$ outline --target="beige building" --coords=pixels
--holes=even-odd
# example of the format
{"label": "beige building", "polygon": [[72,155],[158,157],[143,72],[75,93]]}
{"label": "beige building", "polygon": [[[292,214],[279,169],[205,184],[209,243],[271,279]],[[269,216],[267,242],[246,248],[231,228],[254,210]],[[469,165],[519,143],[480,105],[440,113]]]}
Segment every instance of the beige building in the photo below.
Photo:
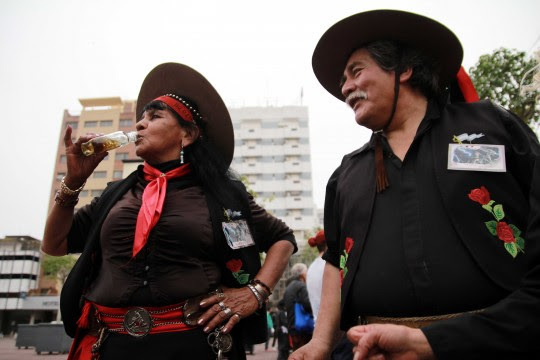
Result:
{"label": "beige building", "polygon": [[[134,130],[136,121],[135,110],[135,101],[124,101],[119,97],[111,97],[109,98],[79,99],[82,109],[79,115],[71,114],[65,109],[59,139],[49,205],[49,211],[52,206],[55,192],[59,189],[61,180],[66,172],[66,160],[63,141],[64,130],[69,124],[73,129],[72,137],[74,142],[80,134],[93,133],[108,133],[120,130],[127,131]],[[137,159],[134,146],[126,146],[109,153],[108,157],[100,163],[92,175],[88,180],[81,194],[77,208],[89,203],[94,196],[99,196],[109,181],[123,178],[124,161]]]}

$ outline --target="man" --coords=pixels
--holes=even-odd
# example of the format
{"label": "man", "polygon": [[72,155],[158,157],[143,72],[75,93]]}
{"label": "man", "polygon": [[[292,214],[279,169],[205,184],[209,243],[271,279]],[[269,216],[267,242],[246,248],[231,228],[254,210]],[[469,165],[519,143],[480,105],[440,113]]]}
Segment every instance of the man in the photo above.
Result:
{"label": "man", "polygon": [[322,287],[322,277],[323,275],[325,262],[322,257],[327,248],[326,242],[324,234],[324,230],[319,230],[314,237],[308,238],[308,243],[310,247],[316,247],[318,252],[317,258],[312,262],[307,271],[306,284],[311,307],[315,322],[317,319],[317,315],[319,310]]}
{"label": "man", "polygon": [[312,331],[307,331],[296,328],[295,320],[297,315],[295,308],[296,304],[300,304],[307,313],[312,313],[307,290],[306,283],[307,266],[302,263],[295,263],[291,269],[291,275],[283,297],[285,307],[287,314],[287,325],[291,346],[293,351],[306,344],[311,339]]}
{"label": "man", "polygon": [[[531,359],[540,357],[540,145],[531,130],[516,116],[487,101],[465,103],[475,99],[475,92],[460,66],[463,48],[450,30],[432,19],[402,11],[378,10],[354,15],[335,24],[320,39],[313,56],[313,67],[318,80],[333,95],[352,107],[357,123],[374,131],[370,142],[345,157],[328,182],[325,205],[325,233],[328,246],[320,311],[312,341],[293,354],[290,359],[326,359],[331,353],[338,327],[348,331],[348,337],[355,346],[355,358],[430,359]],[[453,161],[453,153],[459,150],[481,151],[495,148],[496,154],[488,164],[472,164]]]}

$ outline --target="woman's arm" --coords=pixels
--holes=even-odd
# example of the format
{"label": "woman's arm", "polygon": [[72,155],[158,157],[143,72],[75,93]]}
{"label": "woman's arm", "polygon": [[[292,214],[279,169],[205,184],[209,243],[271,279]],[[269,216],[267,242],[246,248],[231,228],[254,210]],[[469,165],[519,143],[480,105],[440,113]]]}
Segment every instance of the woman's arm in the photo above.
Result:
{"label": "woman's arm", "polygon": [[72,133],[72,129],[69,125],[65,130],[64,140],[67,162],[67,175],[63,178],[64,183],[68,190],[60,189],[55,198],[55,202],[47,218],[41,248],[44,253],[56,256],[61,256],[67,254],[67,236],[71,228],[76,201],[79,193],[86,180],[107,154],[107,153],[100,154],[87,157],[82,154],[81,148],[81,144],[98,135],[99,134],[89,134],[82,136],[74,143],[71,138]]}
{"label": "woman's arm", "polygon": [[[224,289],[223,295],[214,295],[203,300],[200,304],[202,308],[210,308],[199,318],[198,325],[205,325],[204,331],[209,332],[221,324],[226,324],[222,331],[227,334],[240,320],[254,313],[259,307],[259,302],[252,290],[246,286],[241,288],[234,288]],[[287,240],[279,240],[272,245],[268,251],[264,264],[255,277],[255,279],[260,281],[272,289],[280,278],[294,249],[293,244]],[[230,309],[232,314],[238,314],[238,316],[231,316],[227,319],[219,305],[217,305],[221,302]]]}

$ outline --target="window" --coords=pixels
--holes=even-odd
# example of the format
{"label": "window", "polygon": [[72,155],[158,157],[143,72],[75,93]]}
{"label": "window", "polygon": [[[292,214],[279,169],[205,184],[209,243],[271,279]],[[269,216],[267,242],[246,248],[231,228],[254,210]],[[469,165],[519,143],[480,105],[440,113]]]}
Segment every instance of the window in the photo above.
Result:
{"label": "window", "polygon": [[79,196],[82,197],[87,197],[89,195],[89,191],[87,190],[83,190],[81,191]]}
{"label": "window", "polygon": [[87,128],[91,128],[96,127],[98,126],[98,122],[96,121],[87,121],[84,123],[84,127]]}
{"label": "window", "polygon": [[59,181],[63,180],[62,179],[65,175],[65,173],[63,172],[58,172],[56,176],[56,180]]}
{"label": "window", "polygon": [[60,163],[66,163],[67,159],[66,155],[61,155],[60,158]]}
{"label": "window", "polygon": [[131,119],[120,119],[119,124],[120,127],[130,127],[134,125],[134,121]]}
{"label": "window", "polygon": [[93,177],[96,178],[106,178],[106,171],[96,171],[93,173]]}
{"label": "window", "polygon": [[77,129],[78,127],[78,122],[76,121],[69,121],[71,122],[67,122],[66,125],[68,125],[72,127],[72,129]]}
{"label": "window", "polygon": [[91,194],[93,198],[94,197],[101,196],[101,195],[103,192],[103,190],[91,190]]}
{"label": "window", "polygon": [[115,158],[115,160],[124,160],[128,159],[129,155],[128,153],[122,152],[118,152],[120,153],[116,153]]}
{"label": "window", "polygon": [[113,178],[115,179],[119,179],[123,177],[122,176],[123,172],[120,170],[114,170],[113,174]]}
{"label": "window", "polygon": [[103,127],[111,127],[113,125],[113,121],[111,120],[104,120],[100,121],[100,126]]}

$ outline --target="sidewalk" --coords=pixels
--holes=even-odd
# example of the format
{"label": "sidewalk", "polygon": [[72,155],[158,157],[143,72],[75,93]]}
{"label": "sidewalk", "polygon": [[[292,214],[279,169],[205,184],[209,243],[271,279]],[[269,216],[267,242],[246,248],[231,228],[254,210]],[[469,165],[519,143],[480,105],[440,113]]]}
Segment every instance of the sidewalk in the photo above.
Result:
{"label": "sidewalk", "polygon": [[[0,360],[65,360],[68,356],[65,354],[59,354],[55,353],[51,354],[45,353],[38,355],[34,348],[23,349],[25,348],[18,349],[15,345],[15,339],[11,337],[0,338]],[[247,354],[247,360],[273,360],[277,359],[277,353],[276,348],[269,348],[267,352],[264,349],[264,344],[255,345],[254,355]]]}

